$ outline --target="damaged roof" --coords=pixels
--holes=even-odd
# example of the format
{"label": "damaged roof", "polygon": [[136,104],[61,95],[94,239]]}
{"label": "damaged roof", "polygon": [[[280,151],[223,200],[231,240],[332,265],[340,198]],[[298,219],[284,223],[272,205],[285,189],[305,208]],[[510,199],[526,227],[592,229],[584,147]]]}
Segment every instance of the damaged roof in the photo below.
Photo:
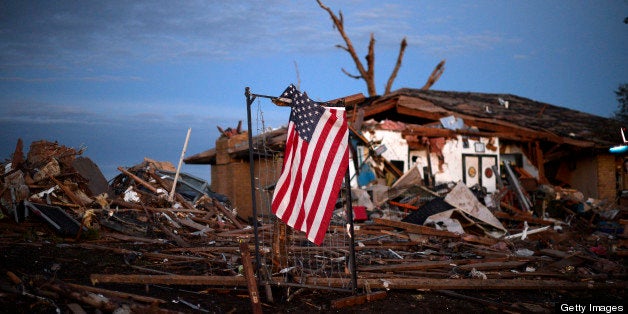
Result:
{"label": "damaged roof", "polygon": [[[418,117],[430,120],[437,120],[443,117],[454,115],[485,125],[490,124],[505,126],[515,126],[519,128],[545,133],[549,136],[557,136],[578,141],[589,142],[599,147],[607,147],[621,142],[619,124],[615,120],[541,102],[510,94],[497,94],[413,89],[409,88],[402,88],[391,93],[377,98],[361,107],[365,112],[365,118],[404,119],[397,115]],[[391,116],[391,110],[397,114]]]}
{"label": "damaged roof", "polygon": [[[364,111],[364,119],[393,120],[407,123],[428,125],[442,118],[454,115],[464,119],[467,125],[476,127],[480,130],[495,132],[495,136],[503,137],[508,132],[518,135],[515,137],[530,140],[544,140],[555,143],[606,150],[610,146],[621,143],[620,126],[616,120],[533,100],[510,94],[500,94],[412,89],[413,88],[401,88],[387,95],[365,98],[352,95],[347,97],[351,99],[346,105],[358,103],[357,107]],[[184,159],[185,164],[214,164],[216,160],[216,150],[212,148]],[[281,128],[266,134],[262,134],[254,137],[254,142],[272,141],[281,150],[281,142],[285,141],[286,129]],[[235,158],[248,156],[248,144],[235,148],[229,148],[229,154]],[[355,112],[349,107],[348,118],[354,118]]]}

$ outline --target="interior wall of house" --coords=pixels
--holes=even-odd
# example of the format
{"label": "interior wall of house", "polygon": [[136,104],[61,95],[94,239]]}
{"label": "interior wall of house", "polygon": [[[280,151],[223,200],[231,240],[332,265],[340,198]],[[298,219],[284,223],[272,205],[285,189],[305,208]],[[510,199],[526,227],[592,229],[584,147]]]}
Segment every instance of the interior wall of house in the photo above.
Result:
{"label": "interior wall of house", "polygon": [[377,144],[373,145],[377,148],[382,145],[387,149],[380,155],[384,158],[390,161],[399,161],[396,165],[403,163],[402,168],[398,167],[403,173],[411,168],[407,161],[408,159],[409,149],[407,141],[402,137],[401,132],[386,130],[376,130],[372,132],[366,132],[364,135],[366,139]]}
{"label": "interior wall of house", "polygon": [[[430,155],[428,160],[427,149],[415,150],[410,150],[407,142],[399,131],[381,130],[375,130],[364,135],[369,141],[376,142],[376,146],[385,145],[386,149],[381,155],[388,160],[399,160],[404,162],[403,173],[414,167],[418,168],[422,177],[429,164],[436,184],[463,181],[470,186],[478,183],[487,188],[487,192],[494,192],[496,188],[495,176],[490,169],[492,165],[499,164],[499,139],[495,137],[491,138],[460,136],[453,138],[430,138]],[[361,154],[362,161],[367,155]]]}
{"label": "interior wall of house", "polygon": [[517,154],[522,156],[522,164],[520,165],[523,169],[525,171],[534,177],[538,179],[539,173],[537,167],[528,159],[519,146],[514,145],[510,144],[506,144],[501,147],[501,154]]}

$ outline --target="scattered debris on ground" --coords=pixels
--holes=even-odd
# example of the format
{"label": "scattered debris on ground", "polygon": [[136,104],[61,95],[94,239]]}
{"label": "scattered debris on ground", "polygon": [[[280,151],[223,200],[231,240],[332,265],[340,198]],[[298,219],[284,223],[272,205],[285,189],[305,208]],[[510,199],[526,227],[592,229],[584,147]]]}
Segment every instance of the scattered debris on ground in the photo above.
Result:
{"label": "scattered debris on ground", "polygon": [[[501,311],[518,312],[552,312],[556,303],[568,299],[557,292],[585,294],[594,299],[604,294],[610,302],[622,302],[626,286],[626,259],[628,248],[626,209],[616,204],[583,198],[579,191],[539,184],[533,191],[525,191],[510,178],[510,184],[500,186],[501,192],[489,196],[479,188],[469,188],[458,182],[430,188],[420,184],[415,172],[409,171],[382,197],[373,197],[361,189],[353,189],[358,294],[322,293],[317,289],[311,289],[325,272],[302,265],[301,271],[289,270],[268,275],[276,285],[257,292],[252,272],[256,247],[253,223],[241,219],[230,206],[227,198],[210,190],[207,182],[184,173],[178,173],[172,164],[147,158],[138,165],[118,168],[121,173],[108,182],[89,158],[82,156],[83,151],[46,141],[33,142],[25,156],[22,142],[18,141],[14,154],[2,164],[4,170],[0,176],[0,242],[1,252],[0,296],[4,307],[19,312],[90,312],[96,309],[107,312],[219,312],[261,310],[288,311],[292,310],[321,311],[350,307],[354,309],[373,309],[387,300],[404,300],[402,304],[388,305],[379,309],[398,310],[432,306],[425,300],[427,292],[441,304],[446,299],[451,309],[468,309],[471,303]],[[344,233],[344,210],[339,206],[329,227],[328,238]],[[342,278],[323,278],[330,289],[346,287],[349,281],[347,270]],[[289,251],[300,251],[309,246],[300,234],[293,232]],[[260,233],[272,233],[276,225],[266,224],[258,227]],[[346,259],[328,260],[330,264],[340,264],[347,269]],[[236,130],[224,129],[225,136],[241,133],[239,124]],[[515,298],[507,292],[517,290],[521,297]],[[264,255],[275,248],[260,248]],[[342,251],[348,243],[337,243]],[[528,297],[535,292],[538,299]]]}

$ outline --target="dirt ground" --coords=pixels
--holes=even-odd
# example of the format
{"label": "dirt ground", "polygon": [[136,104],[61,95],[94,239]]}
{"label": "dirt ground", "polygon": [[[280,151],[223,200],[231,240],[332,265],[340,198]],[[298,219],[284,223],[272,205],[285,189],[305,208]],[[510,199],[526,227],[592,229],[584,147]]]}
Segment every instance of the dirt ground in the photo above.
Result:
{"label": "dirt ground", "polygon": [[[153,307],[146,303],[132,302],[131,312],[232,313],[250,313],[252,309],[247,289],[242,288],[224,287],[145,285],[121,284],[91,284],[90,275],[95,273],[106,274],[134,274],[135,270],[128,261],[128,256],[81,248],[75,242],[57,238],[36,231],[40,226],[21,225],[17,231],[14,224],[0,223],[0,313],[79,313],[72,310],[77,304],[88,313],[110,312],[110,308],[97,309],[82,302],[76,288],[67,288],[67,284],[82,285],[152,297],[164,301]],[[261,291],[263,311],[267,313],[319,313],[324,312],[367,313],[550,313],[558,311],[560,304],[590,303],[623,305],[625,291],[555,291],[521,290],[499,291],[440,291],[394,290],[388,291],[383,299],[338,309],[332,307],[332,301],[351,296],[351,294],[335,291],[292,288],[273,288],[273,302],[269,301],[265,293]],[[125,300],[116,300],[117,304],[124,304]],[[15,284],[15,276],[22,282]],[[15,275],[12,281],[9,272]]]}

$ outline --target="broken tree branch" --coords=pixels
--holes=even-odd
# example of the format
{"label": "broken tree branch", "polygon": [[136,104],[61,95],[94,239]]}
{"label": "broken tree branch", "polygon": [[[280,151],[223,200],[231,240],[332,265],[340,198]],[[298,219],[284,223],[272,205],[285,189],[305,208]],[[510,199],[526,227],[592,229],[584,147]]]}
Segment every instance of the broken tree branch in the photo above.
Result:
{"label": "broken tree branch", "polygon": [[[373,73],[373,69],[366,69],[360,60],[353,45],[344,28],[344,23],[341,12],[338,13],[340,17],[336,16],[332,10],[321,2],[321,0],[317,0],[317,2],[321,8],[325,10],[329,15],[338,31],[345,42],[347,46],[343,49],[349,53],[355,64],[361,76],[366,81],[369,96],[373,96],[377,94],[373,78],[369,73]],[[369,54],[371,53],[374,40],[373,34],[371,34],[371,41],[369,45]],[[370,64],[374,61],[374,56],[367,55],[366,60],[372,60],[368,63]],[[353,76],[351,77],[355,78],[357,77]]]}
{"label": "broken tree branch", "polygon": [[390,93],[392,86],[393,83],[396,78],[399,68],[401,67],[402,61],[407,44],[406,38],[403,38],[402,43],[401,41],[399,52],[395,66],[390,76],[386,85],[384,94],[386,94]]}
{"label": "broken tree branch", "polygon": [[421,89],[423,90],[427,90],[431,88],[440,77],[443,74],[444,70],[444,66],[446,61],[443,58],[443,60],[439,62],[433,71],[425,84]]}

